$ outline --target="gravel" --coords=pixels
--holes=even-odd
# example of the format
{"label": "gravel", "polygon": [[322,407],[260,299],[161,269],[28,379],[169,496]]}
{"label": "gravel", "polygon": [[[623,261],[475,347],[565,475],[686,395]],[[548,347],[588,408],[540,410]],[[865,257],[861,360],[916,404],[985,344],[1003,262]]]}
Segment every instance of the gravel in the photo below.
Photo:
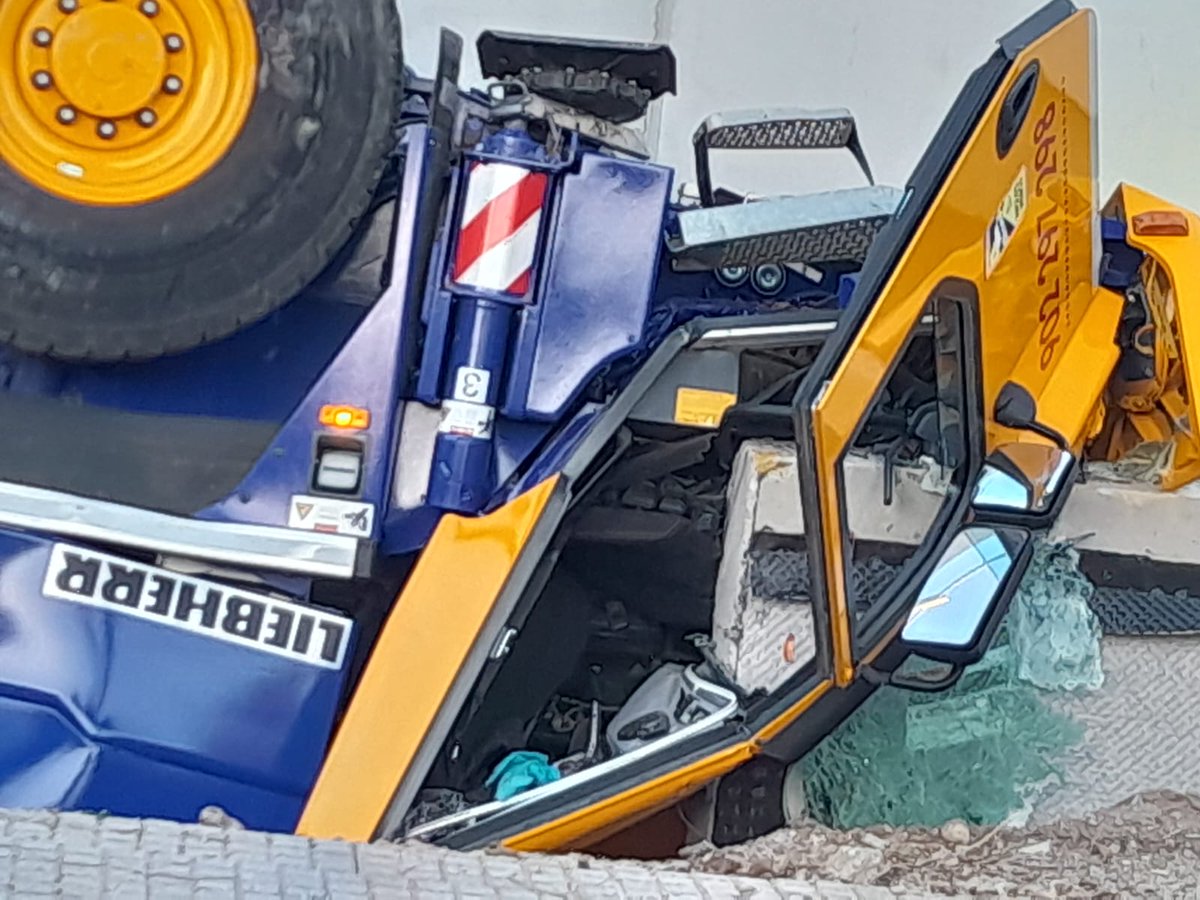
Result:
{"label": "gravel", "polygon": [[900,892],[991,897],[1113,898],[1136,897],[1194,897],[1200,894],[1200,796],[1158,791],[1138,794],[1121,803],[1077,819],[1024,827],[970,828],[958,821],[938,829],[877,827],[842,832],[816,825],[783,829],[748,844],[725,848],[698,845],[685,849],[673,866],[693,871],[765,878],[837,881],[884,887]]}

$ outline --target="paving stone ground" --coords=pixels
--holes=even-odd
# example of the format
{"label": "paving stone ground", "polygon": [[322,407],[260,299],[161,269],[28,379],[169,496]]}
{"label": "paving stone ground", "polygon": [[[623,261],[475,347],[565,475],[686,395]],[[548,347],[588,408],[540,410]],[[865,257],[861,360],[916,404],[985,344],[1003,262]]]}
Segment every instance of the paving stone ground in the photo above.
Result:
{"label": "paving stone ground", "polygon": [[829,882],[673,870],[667,865],[593,859],[577,855],[551,856],[491,852],[459,853],[419,844],[358,845],[195,825],[31,811],[0,811],[0,893],[7,897],[106,898],[164,900],[179,898],[239,898],[243,900],[331,900],[411,898],[514,898],[695,898],[701,900],[779,900],[783,898],[829,898],[833,900],[888,900],[942,896],[882,887],[852,886]]}
{"label": "paving stone ground", "polygon": [[1161,790],[1200,796],[1200,706],[1192,701],[1200,675],[1200,636],[1106,637],[1102,643],[1105,683],[1100,690],[1061,697],[1056,704],[1084,726],[1086,736],[1063,760],[1064,783],[1047,788],[1036,803],[1032,819],[1035,824],[1080,817],[1118,803],[1138,793]]}
{"label": "paving stone ground", "polygon": [[951,841],[935,830],[874,828],[843,832],[812,826],[784,829],[746,845],[721,849],[697,848],[683,864],[690,869],[768,877],[837,878],[871,884],[987,897],[1200,897],[1200,707],[1191,701],[1200,678],[1200,635],[1164,637],[1105,637],[1102,642],[1105,682],[1099,690],[1060,695],[1052,702],[1084,726],[1085,738],[1060,761],[1061,779],[1038,790],[1024,828],[971,828],[962,842]]}
{"label": "paving stone ground", "polygon": [[1064,763],[1065,783],[1037,802],[1028,828],[972,831],[962,844],[923,829],[835,832],[817,827],[785,829],[749,845],[721,850],[698,848],[684,860],[652,864],[568,856],[517,855],[499,852],[457,853],[417,843],[358,845],[197,825],[34,811],[0,811],[0,897],[226,898],[498,898],[833,898],[857,900],[955,896],[1086,897],[1200,897],[1200,717],[1190,699],[1200,673],[1200,636],[1155,639],[1105,638],[1106,683],[1099,691],[1062,699],[1062,706],[1086,726],[1087,737]]}
{"label": "paving stone ground", "polygon": [[[0,896],[87,898],[238,898],[242,900],[346,900],[406,898],[683,898],[687,900],[775,900],[782,898],[829,898],[833,900],[885,900],[957,897],[1200,897],[1200,799],[1159,791],[1078,820],[1024,828],[977,829],[861,829],[841,833],[815,826],[783,830],[739,848],[690,848],[684,859],[657,863],[500,852],[459,853],[417,843],[358,845],[195,825],[31,811],[0,811]],[[854,878],[858,885],[832,879]]]}

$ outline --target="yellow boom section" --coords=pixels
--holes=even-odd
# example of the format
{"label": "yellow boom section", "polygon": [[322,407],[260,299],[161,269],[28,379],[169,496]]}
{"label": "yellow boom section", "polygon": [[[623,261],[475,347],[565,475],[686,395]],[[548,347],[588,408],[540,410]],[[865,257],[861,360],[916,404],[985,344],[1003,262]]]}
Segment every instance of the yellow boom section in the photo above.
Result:
{"label": "yellow boom section", "polygon": [[1200,316],[1193,306],[1200,297],[1200,217],[1133,186],[1120,185],[1109,210],[1126,221],[1126,243],[1147,255],[1141,269],[1141,286],[1149,318],[1126,352],[1144,355],[1150,366],[1150,377],[1131,380],[1115,375],[1109,387],[1109,409],[1104,434],[1092,449],[1092,455],[1111,460],[1121,459],[1134,451],[1159,450],[1159,486],[1171,491],[1200,477],[1200,437],[1197,433],[1195,402],[1200,385]]}

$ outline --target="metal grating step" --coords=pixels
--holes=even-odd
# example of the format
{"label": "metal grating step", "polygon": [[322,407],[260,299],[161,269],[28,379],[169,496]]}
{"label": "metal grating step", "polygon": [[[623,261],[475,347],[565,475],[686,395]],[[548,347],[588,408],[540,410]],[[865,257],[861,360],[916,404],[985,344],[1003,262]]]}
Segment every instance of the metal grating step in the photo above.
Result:
{"label": "metal grating step", "polygon": [[[1099,621],[1103,634],[1117,636],[1183,635],[1200,634],[1200,598],[1182,590],[1170,592],[1157,588],[1146,591],[1122,587],[1103,586],[1096,588],[1089,602]],[[794,602],[808,599],[808,556],[804,551],[787,548],[751,551],[749,578],[750,591],[759,599],[777,602]],[[875,560],[867,560],[855,569],[855,586],[892,577],[894,568]]]}
{"label": "metal grating step", "polygon": [[1100,622],[1103,633],[1109,635],[1143,636],[1158,635],[1183,635],[1200,633],[1200,598],[1181,590],[1171,594],[1159,588],[1143,591],[1131,588],[1097,587],[1090,601],[1090,605]]}

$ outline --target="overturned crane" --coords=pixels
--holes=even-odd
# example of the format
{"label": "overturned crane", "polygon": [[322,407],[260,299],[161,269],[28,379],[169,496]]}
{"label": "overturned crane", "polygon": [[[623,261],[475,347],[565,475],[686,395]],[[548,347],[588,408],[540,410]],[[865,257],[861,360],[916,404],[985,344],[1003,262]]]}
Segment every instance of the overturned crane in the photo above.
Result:
{"label": "overturned crane", "polygon": [[[852,116],[841,110],[774,110],[715,115],[696,132],[696,191],[649,159],[630,123],[676,84],[669,48],[484,33],[477,44],[488,93],[457,87],[462,40],[445,31],[435,78],[401,69],[393,0],[148,4],[83,2],[0,7],[0,27],[20,48],[0,76],[0,326],[5,337],[0,448],[0,804],[192,820],[214,805],[254,828],[360,840],[409,835],[457,846],[586,847],[709,785],[708,836],[728,844],[774,828],[792,808],[787,769],[881,684],[940,691],[983,654],[1028,561],[1034,535],[1071,522],[1067,496],[1105,498],[1079,481],[1087,460],[1119,461],[1159,445],[1157,499],[1197,475],[1187,308],[1196,217],[1127,186],[1103,209],[1095,193],[1094,17],[1057,0],[1009,33],[965,87],[907,185],[754,198],[716,183],[716,150],[846,148],[870,174]],[[787,541],[806,561],[785,601],[763,601],[746,582],[745,556],[769,541]],[[1100,565],[1140,554],[1088,521]],[[942,666],[920,678],[895,671],[914,652]],[[84,64],[111,67],[96,85],[79,76]],[[1177,560],[1196,562],[1183,528]],[[113,52],[87,55],[88,34]]]}

